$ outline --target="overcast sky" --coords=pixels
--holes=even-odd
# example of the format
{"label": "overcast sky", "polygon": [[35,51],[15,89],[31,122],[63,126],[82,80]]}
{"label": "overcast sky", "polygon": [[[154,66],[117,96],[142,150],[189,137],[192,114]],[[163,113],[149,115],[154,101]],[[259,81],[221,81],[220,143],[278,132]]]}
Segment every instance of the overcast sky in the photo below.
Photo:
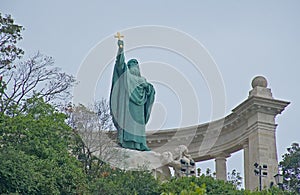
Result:
{"label": "overcast sky", "polygon": [[[61,67],[64,71],[75,75],[79,73],[83,63],[93,50],[107,39],[113,43],[107,49],[108,55],[114,56],[117,48],[113,36],[118,31],[125,32],[129,29],[150,25],[168,27],[186,34],[201,43],[215,63],[220,75],[215,76],[223,82],[225,97],[224,116],[230,113],[233,108],[246,99],[251,88],[251,80],[257,75],[264,75],[267,79],[275,99],[290,101],[291,103],[283,113],[276,118],[278,125],[276,132],[278,153],[279,159],[291,142],[300,142],[300,136],[298,123],[300,112],[299,100],[300,66],[299,54],[300,48],[300,1],[295,0],[277,1],[253,1],[215,1],[153,1],[84,1],[60,1],[56,0],[46,1],[32,1],[1,0],[0,8],[1,14],[11,14],[17,23],[24,26],[23,39],[20,44],[29,56],[38,51],[55,58],[55,66]],[[175,67],[195,90],[198,103],[197,109],[200,113],[199,121],[204,122],[214,119],[212,111],[213,98],[211,93],[214,89],[210,88],[209,83],[205,77],[211,75],[199,74],[193,76],[194,72],[188,62],[173,52],[155,48],[141,48],[128,52],[127,57],[135,57],[142,63],[153,61]],[[156,105],[153,112],[154,118],[151,127],[169,128],[178,126],[176,120],[182,116],[174,114],[181,104],[180,97],[176,97],[177,93],[163,83],[153,79],[150,74],[146,79],[152,80],[157,89]],[[109,92],[112,61],[106,67],[103,76],[99,76],[94,99],[108,98]],[[229,158],[229,170],[236,168],[242,173],[242,151]],[[181,41],[175,38],[173,42],[181,47]],[[143,71],[147,70],[152,67],[144,65]],[[131,42],[125,37],[125,46]],[[149,35],[145,34],[144,39],[149,40]],[[174,87],[178,81],[174,79]],[[157,73],[161,70],[156,68]],[[173,101],[168,101],[169,97]]]}

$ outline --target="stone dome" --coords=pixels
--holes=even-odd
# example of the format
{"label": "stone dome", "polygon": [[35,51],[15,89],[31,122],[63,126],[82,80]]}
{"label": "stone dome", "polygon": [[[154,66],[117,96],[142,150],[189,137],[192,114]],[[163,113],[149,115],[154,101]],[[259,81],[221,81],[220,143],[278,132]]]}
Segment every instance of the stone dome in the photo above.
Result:
{"label": "stone dome", "polygon": [[266,88],[268,84],[266,78],[262,76],[256,76],[252,81],[252,86],[253,88],[257,87],[257,86]]}

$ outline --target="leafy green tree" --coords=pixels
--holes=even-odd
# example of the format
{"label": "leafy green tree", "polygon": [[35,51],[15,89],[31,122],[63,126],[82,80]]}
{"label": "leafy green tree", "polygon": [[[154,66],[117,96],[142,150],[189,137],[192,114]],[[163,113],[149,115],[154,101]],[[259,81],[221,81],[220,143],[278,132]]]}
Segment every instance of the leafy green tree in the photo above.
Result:
{"label": "leafy green tree", "polygon": [[16,46],[17,42],[21,40],[22,38],[21,31],[25,29],[22,26],[15,24],[14,19],[10,16],[12,15],[5,15],[3,16],[0,12],[0,69],[6,68],[10,69],[12,67],[11,63],[16,59],[21,57],[24,53],[24,51],[20,48]]}
{"label": "leafy green tree", "polygon": [[19,58],[23,55],[24,51],[16,46],[17,42],[22,39],[21,33],[23,27],[15,24],[10,15],[2,16],[0,13],[0,127],[0,194],[83,194],[87,192],[87,180],[80,162],[72,155],[77,141],[71,128],[65,122],[67,116],[59,112],[52,106],[44,101],[50,102],[51,100],[64,99],[69,95],[69,90],[74,83],[74,77],[62,72],[57,68],[53,66],[53,59],[38,53],[27,61],[21,62],[14,69],[9,70],[12,66],[13,61]]}
{"label": "leafy green tree", "polygon": [[233,184],[221,180],[217,180],[210,176],[201,175],[200,177],[184,177],[176,179],[174,178],[169,181],[162,184],[161,185],[161,192],[168,193],[179,194],[184,190],[192,191],[195,188],[190,184],[194,184],[201,187],[205,185],[206,187],[206,194],[242,194],[242,192],[237,189]]}
{"label": "leafy green tree", "polygon": [[283,158],[283,160],[279,164],[282,169],[284,177],[284,184],[285,188],[295,193],[299,193],[300,195],[300,148],[298,143],[292,143],[291,147],[287,148],[287,153],[282,156]]}
{"label": "leafy green tree", "polygon": [[102,166],[100,171],[98,175],[89,181],[90,187],[90,194],[113,195],[131,195],[135,194],[140,195],[156,195],[160,194],[159,189],[159,181],[154,178],[152,174],[148,171],[143,170],[133,171],[126,171],[108,167],[110,166]]}
{"label": "leafy green tree", "polygon": [[65,122],[66,116],[58,112],[50,105],[45,103],[42,98],[31,98],[25,102],[21,113],[16,109],[13,117],[1,113],[0,118],[0,181],[0,193],[39,194],[76,194],[84,192],[86,188],[86,178],[79,162],[75,157],[71,155],[71,146],[75,144],[74,142],[72,130]]}
{"label": "leafy green tree", "polygon": [[[206,188],[205,184],[201,184],[203,185],[200,187],[194,183],[192,182],[191,182],[189,187],[188,189],[184,189],[178,194],[183,195],[205,195],[206,193]],[[174,193],[170,192],[166,193],[168,192],[164,192],[160,194],[163,195],[175,195]]]}
{"label": "leafy green tree", "polygon": [[294,193],[286,191],[283,191],[277,187],[272,187],[272,188],[261,190],[263,191],[257,191],[251,192],[247,190],[245,191],[241,191],[244,193],[242,194],[249,195],[294,195]]}
{"label": "leafy green tree", "polygon": [[214,195],[218,194],[231,195],[282,195],[286,194],[288,195],[292,195],[293,193],[285,191],[280,190],[279,188],[275,187],[261,191],[256,191],[252,192],[248,190],[239,190],[236,186],[229,182],[226,182],[221,180],[217,180],[210,176],[205,176],[204,174],[199,177],[185,177],[176,179],[174,178],[167,182],[161,184],[160,190],[163,195],[172,195],[191,194],[189,195],[196,194],[205,194],[210,195],[208,194]]}

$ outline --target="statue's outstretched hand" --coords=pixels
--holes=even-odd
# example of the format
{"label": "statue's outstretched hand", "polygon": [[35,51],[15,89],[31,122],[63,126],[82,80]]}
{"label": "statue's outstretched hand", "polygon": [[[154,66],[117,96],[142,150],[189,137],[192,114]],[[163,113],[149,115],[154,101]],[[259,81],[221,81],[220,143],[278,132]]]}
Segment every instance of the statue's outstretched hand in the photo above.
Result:
{"label": "statue's outstretched hand", "polygon": [[124,43],[123,40],[118,40],[118,44],[119,48],[123,48]]}

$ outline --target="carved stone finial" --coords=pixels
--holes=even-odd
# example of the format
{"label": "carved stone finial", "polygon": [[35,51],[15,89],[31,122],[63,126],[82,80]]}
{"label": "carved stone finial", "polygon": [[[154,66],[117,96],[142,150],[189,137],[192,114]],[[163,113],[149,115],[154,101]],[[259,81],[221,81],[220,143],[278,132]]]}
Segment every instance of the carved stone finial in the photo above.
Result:
{"label": "carved stone finial", "polygon": [[253,89],[249,92],[249,97],[255,96],[257,97],[261,97],[273,99],[271,91],[271,89],[267,88],[268,83],[265,77],[261,76],[256,76],[252,81],[252,85]]}
{"label": "carved stone finial", "polygon": [[261,76],[256,76],[252,81],[252,87],[254,88],[258,86],[261,87],[266,88],[268,84],[268,83],[265,77]]}

